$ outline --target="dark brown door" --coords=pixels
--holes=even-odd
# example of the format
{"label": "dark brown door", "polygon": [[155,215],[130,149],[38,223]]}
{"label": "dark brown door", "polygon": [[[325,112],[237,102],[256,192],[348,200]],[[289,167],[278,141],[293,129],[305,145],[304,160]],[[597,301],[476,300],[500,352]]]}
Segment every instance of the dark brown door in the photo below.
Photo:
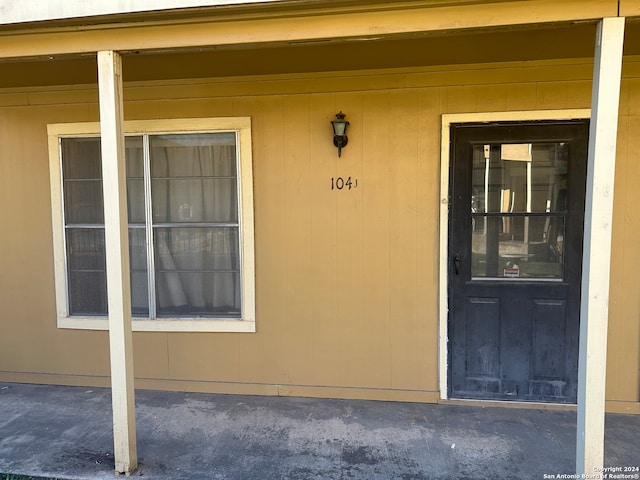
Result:
{"label": "dark brown door", "polygon": [[452,398],[467,398],[576,403],[577,384],[581,266],[588,128],[587,120],[558,122],[470,124],[452,126],[452,153],[450,179],[449,292],[449,393]]}

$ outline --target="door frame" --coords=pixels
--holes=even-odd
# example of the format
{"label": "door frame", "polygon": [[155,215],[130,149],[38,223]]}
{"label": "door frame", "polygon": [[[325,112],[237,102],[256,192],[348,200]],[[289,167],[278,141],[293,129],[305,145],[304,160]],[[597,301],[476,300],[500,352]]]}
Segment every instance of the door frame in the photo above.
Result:
{"label": "door frame", "polygon": [[440,181],[439,250],[439,296],[438,380],[441,400],[449,399],[448,384],[449,365],[448,338],[448,318],[449,310],[448,306],[449,238],[449,217],[450,195],[449,188],[450,182],[451,124],[487,122],[516,121],[568,120],[590,119],[590,109],[567,109],[563,110],[543,110],[500,112],[470,113],[442,114],[441,135]]}

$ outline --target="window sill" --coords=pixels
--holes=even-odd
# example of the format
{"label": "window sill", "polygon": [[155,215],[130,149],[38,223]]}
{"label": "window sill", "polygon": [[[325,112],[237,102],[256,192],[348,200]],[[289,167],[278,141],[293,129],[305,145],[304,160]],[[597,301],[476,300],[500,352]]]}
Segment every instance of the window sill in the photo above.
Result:
{"label": "window sill", "polygon": [[[135,332],[139,331],[154,332],[245,332],[250,333],[255,332],[255,321],[236,319],[204,319],[182,318],[144,319],[136,318],[132,318],[132,330]],[[57,327],[65,329],[98,330],[109,330],[109,322],[108,318],[100,317],[58,317],[57,323]]]}

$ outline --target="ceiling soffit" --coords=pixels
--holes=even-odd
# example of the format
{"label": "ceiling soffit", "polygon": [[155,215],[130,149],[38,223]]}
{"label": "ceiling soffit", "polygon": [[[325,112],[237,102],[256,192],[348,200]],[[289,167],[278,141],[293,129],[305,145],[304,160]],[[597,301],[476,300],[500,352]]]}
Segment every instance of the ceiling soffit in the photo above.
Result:
{"label": "ceiling soffit", "polygon": [[[470,32],[464,34],[398,38],[342,43],[313,43],[288,45],[282,44],[249,48],[215,49],[128,53],[123,56],[123,79],[128,82],[267,75],[431,67],[436,66],[552,60],[593,57],[596,28],[595,24],[583,23],[577,25],[548,28],[510,31]],[[82,56],[69,56],[7,62],[2,63],[3,74],[0,78],[0,87],[19,87],[97,83],[95,53]]]}
{"label": "ceiling soffit", "polygon": [[269,46],[383,40],[435,36],[477,31],[527,29],[584,22],[593,23],[600,17],[617,15],[617,0],[548,0],[492,1],[462,0],[406,2],[358,1],[332,2],[302,0],[232,8],[202,9],[173,12],[169,15],[150,14],[143,17],[129,16],[87,20],[83,25],[39,23],[0,29],[0,59],[45,57],[74,54],[94,53],[101,50],[114,50],[122,52],[162,51],[175,49],[242,48],[249,46]]}

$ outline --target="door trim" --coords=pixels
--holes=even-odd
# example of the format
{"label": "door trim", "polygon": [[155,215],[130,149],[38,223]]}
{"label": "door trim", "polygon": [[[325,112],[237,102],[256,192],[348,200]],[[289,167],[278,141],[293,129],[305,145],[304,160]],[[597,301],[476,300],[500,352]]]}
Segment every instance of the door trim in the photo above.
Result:
{"label": "door trim", "polygon": [[450,139],[451,124],[457,123],[517,121],[561,120],[590,119],[590,109],[567,109],[565,110],[546,110],[472,113],[442,114],[441,135],[440,185],[439,258],[439,278],[438,375],[438,380],[441,400],[448,400],[448,371],[449,367],[448,348],[448,262],[449,256],[448,252],[449,238],[448,229],[449,215]]}

